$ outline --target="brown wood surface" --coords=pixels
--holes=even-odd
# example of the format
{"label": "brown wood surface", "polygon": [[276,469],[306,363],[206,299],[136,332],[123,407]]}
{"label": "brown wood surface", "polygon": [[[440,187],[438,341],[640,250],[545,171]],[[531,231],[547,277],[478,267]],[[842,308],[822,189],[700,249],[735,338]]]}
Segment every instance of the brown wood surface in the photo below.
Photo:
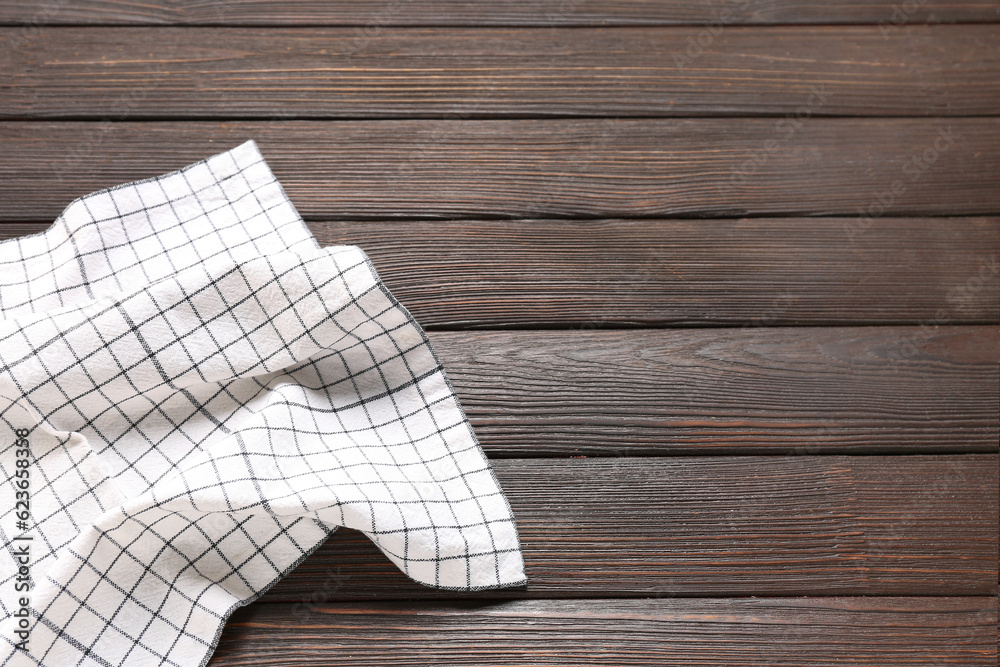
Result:
{"label": "brown wood surface", "polygon": [[529,582],[525,587],[463,594],[422,587],[405,577],[363,534],[343,528],[254,604],[232,616],[211,665],[997,665],[1000,450],[1000,3],[990,1],[592,0],[411,0],[46,1],[0,0],[0,182],[0,239],[41,230],[74,198],[100,188],[167,172],[253,138],[322,244],[351,243],[366,249],[387,285],[426,327],[518,517]]}
{"label": "brown wood surface", "polygon": [[[953,456],[595,458],[495,460],[492,464],[510,501],[518,523],[529,583],[523,588],[464,594],[473,597],[617,597],[733,595],[993,595],[997,586],[998,456],[994,455]],[[427,598],[456,597],[457,593],[437,591],[411,582],[359,533],[336,534],[263,597],[268,601]]]}
{"label": "brown wood surface", "polygon": [[1000,20],[994,0],[926,0],[910,3],[893,0],[807,0],[771,0],[706,2],[702,0],[499,0],[488,2],[473,0],[223,0],[219,2],[180,2],[176,0],[148,0],[140,3],[128,0],[50,0],[41,3],[30,0],[4,0],[0,5],[0,23],[36,25],[83,24],[288,25],[355,25],[373,32],[390,25],[462,26],[467,25],[527,25],[547,27],[562,25],[665,25],[682,23],[714,25],[788,23],[883,23],[994,22]]}
{"label": "brown wood surface", "polygon": [[[357,244],[368,253],[386,284],[426,328],[569,327],[588,329],[627,326],[751,326],[900,323],[951,324],[1000,322],[1000,218],[883,218],[866,223],[854,218],[806,218],[711,220],[597,220],[313,221],[308,224],[322,245]],[[42,223],[0,224],[0,239],[40,232],[49,225]]]}
{"label": "brown wood surface", "polygon": [[0,88],[0,118],[103,118],[127,113],[130,118],[283,118],[561,116],[584,115],[645,116],[791,115],[789,130],[799,117],[853,115],[878,116],[945,116],[990,114],[1000,107],[1000,24],[974,25],[907,25],[888,35],[878,26],[832,26],[730,27],[704,47],[696,43],[702,28],[452,29],[387,29],[370,36],[348,29],[205,28],[65,28],[44,30],[31,39],[21,39],[19,28],[0,29],[0,60],[5,86]]}
{"label": "brown wood surface", "polygon": [[1000,327],[977,327],[776,329],[755,327],[733,330],[568,332],[436,333],[431,338],[485,447],[495,456],[577,455],[763,452],[774,453],[996,451],[1000,437]]}
{"label": "brown wood surface", "polygon": [[613,217],[786,215],[872,215],[992,215],[1000,206],[1000,117],[939,119],[811,118],[792,137],[784,141],[774,119],[688,119],[464,120],[212,122],[0,122],[0,142],[5,152],[0,165],[0,221],[51,222],[72,199],[97,189],[165,172],[254,138],[300,212],[312,219],[423,217]]}
{"label": "brown wood surface", "polygon": [[994,667],[997,659],[995,598],[866,598],[837,597],[718,600],[699,599],[587,601],[571,600],[425,604],[385,603],[380,604],[258,605],[234,613],[209,667],[320,665],[483,665],[539,665],[572,667],[614,665],[797,665],[970,665]]}
{"label": "brown wood surface", "polygon": [[856,218],[802,218],[718,220],[472,221],[322,221],[310,225],[322,245],[351,244],[364,248],[391,289],[428,327],[577,327],[585,329],[621,326],[769,326],[790,324],[959,323],[1000,322],[1000,218],[882,218],[869,221]]}

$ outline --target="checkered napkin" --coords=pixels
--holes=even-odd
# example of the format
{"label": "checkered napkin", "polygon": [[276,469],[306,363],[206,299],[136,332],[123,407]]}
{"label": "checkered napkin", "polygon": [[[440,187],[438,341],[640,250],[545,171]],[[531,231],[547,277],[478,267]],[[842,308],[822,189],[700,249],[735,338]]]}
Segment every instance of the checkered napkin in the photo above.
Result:
{"label": "checkered napkin", "polygon": [[350,245],[320,249],[251,141],[179,172],[98,192],[73,202],[47,232],[0,243],[0,535],[7,553],[0,557],[1,657],[3,665],[172,665],[190,667],[208,662],[229,613],[254,599],[313,551],[340,525],[363,531],[411,578],[431,586],[467,590],[523,584],[524,570],[512,512],[423,330],[383,286],[364,252]]}

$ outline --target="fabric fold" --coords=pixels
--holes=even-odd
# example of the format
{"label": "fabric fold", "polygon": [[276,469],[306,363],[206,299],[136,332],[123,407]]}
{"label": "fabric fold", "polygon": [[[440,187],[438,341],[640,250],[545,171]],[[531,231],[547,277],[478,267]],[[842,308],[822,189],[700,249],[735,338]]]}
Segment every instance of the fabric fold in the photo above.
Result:
{"label": "fabric fold", "polygon": [[[74,202],[47,232],[0,244],[0,424],[3,434],[0,534],[10,555],[30,541],[30,617],[27,633],[18,610],[18,560],[0,558],[2,664],[81,665],[198,665],[207,662],[231,610],[254,599],[310,553],[339,525],[363,531],[405,574],[426,585],[458,590],[520,585],[526,581],[513,514],[438,359],[421,327],[385,287],[362,249],[351,246],[319,247],[251,142],[180,171],[90,195]],[[19,466],[30,474],[30,521],[21,523],[15,510]]]}

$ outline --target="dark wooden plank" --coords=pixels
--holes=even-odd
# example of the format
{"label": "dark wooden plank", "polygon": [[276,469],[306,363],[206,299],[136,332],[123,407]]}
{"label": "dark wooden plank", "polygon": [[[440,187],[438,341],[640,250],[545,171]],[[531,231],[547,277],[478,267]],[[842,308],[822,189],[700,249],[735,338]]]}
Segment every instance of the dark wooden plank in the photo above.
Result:
{"label": "dark wooden plank", "polygon": [[322,245],[353,244],[366,249],[388,286],[426,326],[447,328],[576,326],[585,329],[616,326],[839,324],[998,322],[1000,311],[1000,218],[884,218],[870,222],[856,218],[735,220],[447,221],[327,221],[310,223]]}
{"label": "dark wooden plank", "polygon": [[516,455],[714,453],[775,453],[996,451],[1000,437],[1000,331],[996,326],[956,327],[780,329],[752,327],[740,330],[562,332],[434,333],[433,342],[485,447],[495,456]]}
{"label": "dark wooden plank", "polygon": [[1000,218],[882,219],[870,223],[855,218],[805,219],[541,221],[316,222],[310,225],[322,244],[358,244],[368,252],[389,286],[429,327],[574,326],[586,329],[607,326],[836,324],[997,322],[1000,318]]}
{"label": "dark wooden plank", "polygon": [[791,138],[783,139],[775,119],[682,119],[464,120],[229,122],[100,123],[56,122],[0,122],[0,144],[6,148],[0,167],[0,221],[51,221],[74,198],[99,188],[166,172],[255,137],[300,212],[312,219],[419,217],[652,217],[768,215],[893,215],[992,215],[1000,210],[1000,118],[910,119],[811,118]]}
{"label": "dark wooden plank", "polygon": [[805,26],[729,28],[704,48],[697,43],[700,28],[496,29],[388,29],[360,39],[353,29],[185,28],[68,28],[48,30],[18,44],[19,28],[0,30],[0,60],[7,85],[0,89],[0,118],[103,118],[127,112],[131,118],[279,118],[574,116],[790,115],[783,126],[791,133],[799,116],[990,115],[1000,108],[1000,24],[905,26],[888,37],[876,26]]}
{"label": "dark wooden plank", "polygon": [[523,601],[480,604],[443,603],[323,604],[305,608],[290,604],[254,604],[233,614],[223,633],[210,667],[317,665],[537,665],[573,667],[608,665],[770,665],[972,665],[993,667],[996,663],[997,599],[989,597],[889,598],[819,598],[625,600],[607,601]]}
{"label": "dark wooden plank", "polygon": [[[492,463],[517,517],[529,582],[526,587],[462,595],[477,598],[660,597],[710,595],[993,595],[997,584],[998,456],[994,456],[593,458],[497,460]],[[432,589],[410,581],[361,534],[341,530],[263,597],[271,601],[315,601],[455,597],[457,593]]]}
{"label": "dark wooden plank", "polygon": [[[908,323],[986,323],[1000,321],[1000,218],[884,218],[867,225],[854,218],[820,218],[712,220],[616,220],[314,221],[309,225],[322,245],[348,244],[361,246],[371,257],[385,282],[427,328],[678,326],[713,326]],[[47,224],[0,224],[0,239],[40,232]]]}
{"label": "dark wooden plank", "polygon": [[0,23],[39,25],[54,24],[140,24],[279,25],[354,25],[366,28],[366,34],[391,25],[507,25],[548,26],[567,25],[703,24],[714,27],[733,24],[887,23],[887,30],[896,23],[998,21],[998,10],[993,0],[925,0],[909,3],[886,0],[859,2],[855,0],[769,0],[714,2],[699,0],[496,0],[489,2],[474,0],[231,0],[197,3],[156,0],[139,3],[126,0],[53,0],[41,3],[29,0],[6,0],[0,4]]}

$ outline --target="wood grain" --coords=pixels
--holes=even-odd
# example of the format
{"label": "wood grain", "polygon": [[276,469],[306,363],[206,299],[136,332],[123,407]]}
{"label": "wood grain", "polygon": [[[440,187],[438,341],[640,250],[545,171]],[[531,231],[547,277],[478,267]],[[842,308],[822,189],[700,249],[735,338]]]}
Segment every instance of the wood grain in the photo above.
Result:
{"label": "wood grain", "polygon": [[342,529],[254,604],[231,617],[211,665],[997,665],[1000,489],[1000,121],[1000,8],[994,0],[849,1],[445,0],[228,0],[224,2],[8,0],[0,6],[0,239],[40,230],[74,198],[97,189],[166,172],[254,138],[322,244],[353,243],[367,250],[392,292],[424,323],[511,501],[523,541],[529,584],[519,588],[463,594],[423,587],[408,579],[361,533]]}
{"label": "wood grain", "polygon": [[167,172],[254,138],[298,209],[310,219],[510,217],[736,217],[748,215],[852,215],[888,216],[997,214],[1000,200],[1000,118],[910,119],[811,118],[786,142],[772,119],[612,119],[463,121],[423,120],[396,121],[180,122],[148,123],[0,122],[0,142],[7,152],[0,164],[0,221],[51,222],[73,198],[103,187]]}
{"label": "wood grain", "polygon": [[96,119],[127,114],[131,119],[236,118],[384,118],[421,116],[459,119],[483,117],[784,115],[790,132],[799,118],[818,116],[950,116],[995,114],[1000,102],[1000,24],[907,26],[888,35],[877,26],[830,26],[730,27],[703,46],[697,43],[703,28],[427,29],[385,29],[371,36],[348,29],[203,28],[67,28],[42,31],[31,40],[19,40],[19,28],[0,30],[0,57],[7,85],[0,88],[0,118]]}
{"label": "wood grain", "polygon": [[871,221],[855,218],[806,218],[717,220],[469,221],[322,221],[309,224],[322,245],[357,244],[369,254],[387,285],[425,325],[438,328],[675,326],[769,326],[793,324],[978,323],[1000,322],[1000,218],[883,218]]}
{"label": "wood grain", "polygon": [[872,0],[861,3],[851,0],[762,0],[707,3],[702,0],[537,0],[496,0],[492,2],[469,0],[228,0],[224,2],[178,2],[174,0],[158,0],[139,3],[126,0],[56,0],[45,3],[22,0],[5,0],[0,6],[0,23],[39,25],[132,24],[211,25],[356,25],[371,33],[392,25],[521,25],[549,27],[563,25],[705,24],[862,23],[885,22],[888,27],[897,23],[998,21],[997,8],[993,1],[930,0],[909,4],[887,0]]}
{"label": "wood grain", "polygon": [[[760,326],[820,324],[992,323],[1000,320],[1000,218],[968,218],[882,218],[869,223],[855,218],[809,218],[714,220],[601,220],[311,221],[309,227],[322,245],[359,245],[369,254],[384,281],[426,328],[571,327],[586,329],[626,326]],[[47,224],[0,224],[0,239],[41,232]]]}
{"label": "wood grain", "polygon": [[232,615],[209,667],[320,665],[471,665],[494,666],[521,664],[574,667],[612,665],[769,665],[823,666],[858,665],[995,665],[997,649],[994,636],[997,619],[996,598],[834,598],[714,599],[583,601],[569,600],[431,604],[384,603],[315,605],[308,609],[295,605],[255,604]]}
{"label": "wood grain", "polygon": [[493,465],[517,518],[529,583],[526,587],[464,594],[432,589],[412,582],[358,532],[339,532],[263,596],[267,600],[321,602],[357,599],[488,597],[519,598],[720,596],[725,595],[993,595],[997,586],[998,456],[994,455],[955,456],[598,458],[494,460]]}
{"label": "wood grain", "polygon": [[495,456],[666,454],[770,453],[998,451],[1000,391],[1000,328],[976,327],[774,329],[757,327],[736,330],[563,332],[435,333],[431,339],[484,446]]}

